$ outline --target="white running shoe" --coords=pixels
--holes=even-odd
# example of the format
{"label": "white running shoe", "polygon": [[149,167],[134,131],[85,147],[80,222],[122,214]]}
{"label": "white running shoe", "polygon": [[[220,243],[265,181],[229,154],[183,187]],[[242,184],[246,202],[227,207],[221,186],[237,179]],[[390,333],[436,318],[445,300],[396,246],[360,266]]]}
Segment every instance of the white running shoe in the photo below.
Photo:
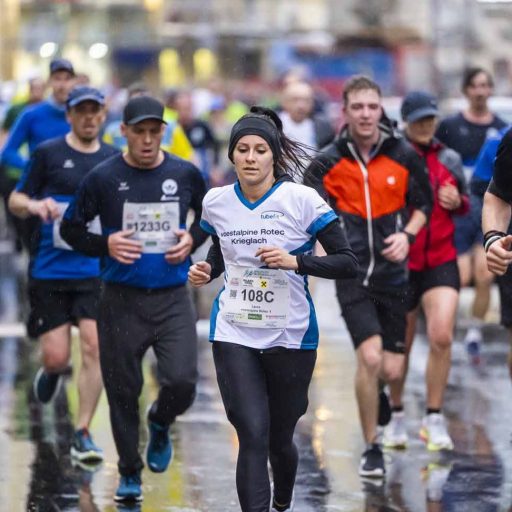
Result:
{"label": "white running shoe", "polygon": [[447,429],[444,416],[439,413],[432,413],[424,417],[420,431],[420,438],[427,443],[427,448],[429,451],[452,450],[454,449],[453,443]]}
{"label": "white running shoe", "polygon": [[406,449],[408,442],[408,436],[406,428],[405,416],[403,411],[399,412],[393,412],[389,424],[385,427],[383,437],[383,447],[390,449]]}

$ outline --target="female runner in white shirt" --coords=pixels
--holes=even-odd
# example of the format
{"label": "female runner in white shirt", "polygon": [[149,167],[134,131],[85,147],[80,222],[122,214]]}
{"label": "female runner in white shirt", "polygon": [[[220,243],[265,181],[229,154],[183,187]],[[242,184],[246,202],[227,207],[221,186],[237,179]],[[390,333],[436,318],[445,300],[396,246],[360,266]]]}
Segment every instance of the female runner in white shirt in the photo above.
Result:
{"label": "female runner in white shirt", "polygon": [[[309,160],[301,146],[284,136],[279,118],[271,109],[253,107],[250,113],[239,119],[232,129],[228,154],[235,167],[238,180],[235,184],[210,190],[204,198],[201,226],[212,235],[213,244],[205,261],[198,262],[189,269],[189,281],[197,288],[224,273],[224,286],[213,303],[210,333],[218,382],[228,418],[237,431],[239,446],[236,480],[242,512],[268,512],[272,502],[272,512],[292,511],[293,491],[299,455],[293,441],[294,426],[307,409],[309,387],[316,359],[318,328],[314,308],[308,288],[307,275],[333,279],[356,277],[357,260],[349,246],[336,214],[314,190],[294,182],[292,178],[303,171]],[[317,239],[328,253],[324,256],[312,256],[312,248]],[[267,465],[269,459],[272,468],[273,494],[272,500]]]}

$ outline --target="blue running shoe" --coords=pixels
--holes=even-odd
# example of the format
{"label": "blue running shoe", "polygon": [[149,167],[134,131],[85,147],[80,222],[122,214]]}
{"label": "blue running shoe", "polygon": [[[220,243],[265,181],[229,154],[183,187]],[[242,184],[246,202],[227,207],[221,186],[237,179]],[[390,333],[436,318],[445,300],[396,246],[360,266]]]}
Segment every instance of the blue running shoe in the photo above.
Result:
{"label": "blue running shoe", "polygon": [[83,428],[75,431],[72,445],[70,450],[72,457],[80,461],[92,463],[93,462],[101,462],[104,458],[102,450],[94,444],[91,436],[86,428]]}
{"label": "blue running shoe", "polygon": [[481,359],[480,352],[480,343],[476,341],[471,341],[467,343],[466,348],[469,357],[472,364],[477,365],[479,364]]}
{"label": "blue running shoe", "polygon": [[141,480],[140,473],[138,472],[131,475],[121,475],[119,485],[114,496],[114,500],[118,502],[133,501],[137,502],[143,500],[141,485]]}
{"label": "blue running shoe", "polygon": [[469,360],[472,364],[476,366],[480,364],[481,360],[481,346],[483,339],[481,331],[479,328],[471,327],[473,328],[469,328],[465,337],[464,342],[466,350]]}
{"label": "blue running shoe", "polygon": [[169,434],[169,426],[165,427],[153,422],[148,419],[149,440],[147,450],[146,458],[148,467],[152,472],[159,473],[164,472],[167,468],[171,460],[173,452],[171,440]]}
{"label": "blue running shoe", "polygon": [[60,374],[54,373],[47,373],[42,366],[36,374],[33,384],[33,388],[34,394],[37,400],[42,403],[45,404],[52,400],[58,391],[61,380]]}

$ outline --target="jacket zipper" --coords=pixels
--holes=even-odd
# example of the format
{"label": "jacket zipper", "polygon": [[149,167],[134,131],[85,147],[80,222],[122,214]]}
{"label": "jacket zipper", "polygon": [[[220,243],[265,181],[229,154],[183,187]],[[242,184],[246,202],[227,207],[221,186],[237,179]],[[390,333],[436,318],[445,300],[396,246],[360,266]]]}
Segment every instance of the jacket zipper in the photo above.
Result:
{"label": "jacket zipper", "polygon": [[402,231],[403,230],[403,226],[402,217],[400,212],[398,212],[396,216],[396,227],[395,232],[397,233]]}
{"label": "jacket zipper", "polygon": [[363,286],[367,287],[375,266],[374,241],[373,231],[372,214],[368,176],[368,170],[351,143],[348,143],[348,147],[359,167],[363,176],[364,182],[365,200],[367,212],[368,247],[369,246],[370,259],[366,275],[363,281]]}

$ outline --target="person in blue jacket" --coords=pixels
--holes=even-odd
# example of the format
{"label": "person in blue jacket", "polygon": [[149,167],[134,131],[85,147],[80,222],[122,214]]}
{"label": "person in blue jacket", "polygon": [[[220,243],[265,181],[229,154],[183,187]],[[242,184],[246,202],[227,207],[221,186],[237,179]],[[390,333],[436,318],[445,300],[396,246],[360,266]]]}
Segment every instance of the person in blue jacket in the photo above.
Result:
{"label": "person in blue jacket", "polygon": [[37,224],[31,235],[29,274],[29,287],[30,312],[27,329],[30,336],[40,340],[43,364],[34,381],[34,395],[42,403],[47,403],[55,396],[63,371],[69,363],[71,339],[71,324],[77,325],[80,333],[81,363],[78,380],[79,406],[76,431],[71,449],[72,456],[80,461],[97,462],[103,458],[102,452],[93,442],[88,430],[102,390],[96,321],[100,288],[98,259],[85,256],[71,249],[60,237],[59,228],[63,213],[85,175],[96,165],[115,154],[117,150],[99,140],[99,132],[105,118],[105,100],[99,90],[88,87],[77,87],[71,91],[67,103],[67,116],[72,128],[68,134],[46,141],[38,146],[15,189],[9,197],[9,209],[17,217],[37,219]]}
{"label": "person in blue jacket", "polygon": [[[496,188],[495,179],[493,183],[493,176],[496,172],[500,173],[499,179],[508,169],[511,161],[510,155],[512,124],[497,132],[488,136],[480,151],[470,185],[472,194],[476,195],[481,198],[487,212],[487,221],[482,215],[482,227],[484,232],[491,230],[498,229],[493,221],[489,221],[489,217],[493,219],[490,213],[502,206],[502,198]],[[484,237],[484,246],[489,270],[495,274],[499,292],[500,302],[500,322],[508,331],[510,340],[512,340],[512,270],[508,269],[503,273],[497,272],[489,264],[489,249],[492,244],[487,243],[489,236]],[[508,356],[509,373],[512,377],[512,350]],[[508,234],[512,233],[512,228],[510,224],[504,231]]]}
{"label": "person in blue jacket", "polygon": [[[159,147],[165,130],[164,105],[148,95],[130,99],[124,109],[121,130],[127,141],[127,151],[100,164],[87,175],[64,216],[60,234],[73,248],[91,256],[102,258],[102,278],[104,282],[98,325],[101,370],[110,410],[111,423],[119,460],[120,483],[115,495],[115,501],[142,501],[141,472],[144,465],[139,454],[139,397],[143,386],[142,359],[148,348],[153,347],[157,360],[157,373],[160,386],[158,397],[148,411],[149,440],[146,458],[150,471],[163,473],[169,465],[172,455],[169,427],[194,401],[197,378],[197,340],[194,308],[186,285],[191,253],[209,237],[199,226],[206,187],[199,170],[192,163],[169,154]],[[102,234],[88,233],[87,224],[98,215],[101,222]],[[194,212],[194,219],[188,231],[185,226],[190,209]]]}
{"label": "person in blue jacket", "polygon": [[49,139],[67,134],[71,128],[66,117],[66,102],[69,93],[75,84],[75,74],[73,66],[69,60],[59,58],[54,60],[50,64],[50,71],[49,84],[52,91],[51,96],[46,100],[24,110],[14,124],[1,154],[1,160],[2,164],[17,168],[24,169],[29,160],[20,154],[20,149],[23,144],[28,143],[30,156],[39,144]]}

